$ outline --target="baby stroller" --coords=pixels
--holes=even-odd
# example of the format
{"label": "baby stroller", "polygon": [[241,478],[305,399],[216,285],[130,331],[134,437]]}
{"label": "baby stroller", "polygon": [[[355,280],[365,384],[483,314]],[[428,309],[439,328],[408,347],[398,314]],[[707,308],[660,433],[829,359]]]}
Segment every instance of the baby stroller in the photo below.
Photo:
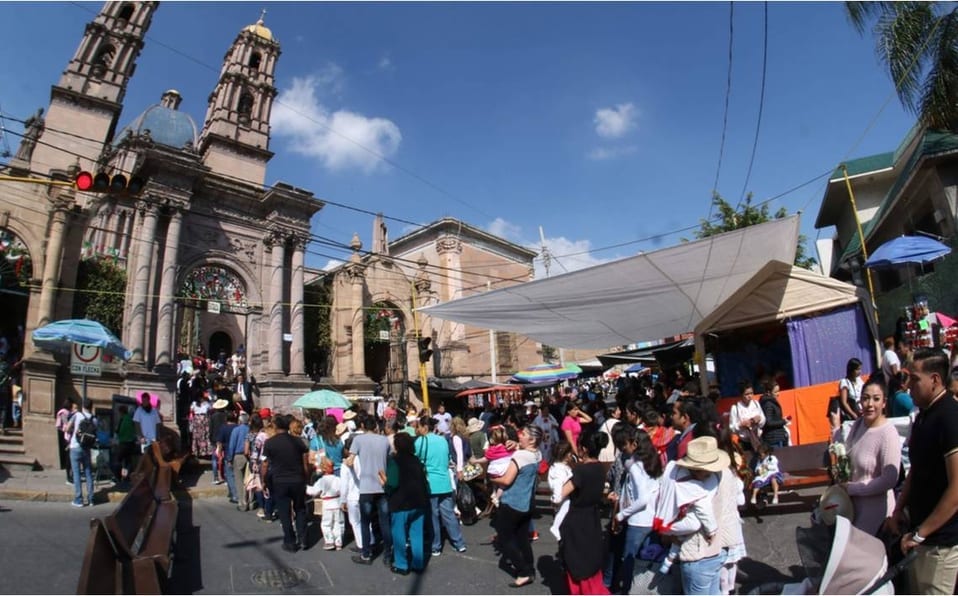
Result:
{"label": "baby stroller", "polygon": [[917,553],[913,551],[896,565],[889,567],[884,543],[877,538],[854,527],[848,519],[840,515],[835,518],[834,526],[816,524],[809,528],[796,528],[796,541],[806,576],[802,582],[785,584],[776,582],[763,584],[748,593],[752,594],[896,594],[891,580],[910,564]]}

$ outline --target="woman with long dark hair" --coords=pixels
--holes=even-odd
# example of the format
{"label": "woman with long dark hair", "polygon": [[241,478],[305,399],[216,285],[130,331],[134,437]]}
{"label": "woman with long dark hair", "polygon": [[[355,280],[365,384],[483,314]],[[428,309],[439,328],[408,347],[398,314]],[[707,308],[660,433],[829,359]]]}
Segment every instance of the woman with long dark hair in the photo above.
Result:
{"label": "woman with long dark hair", "polygon": [[603,498],[605,475],[604,468],[597,458],[601,449],[607,445],[609,438],[607,434],[599,432],[592,432],[581,435],[578,452],[579,462],[574,468],[572,478],[566,482],[562,492],[563,497],[570,497],[570,508],[560,527],[561,540],[559,554],[564,566],[570,594],[609,594],[602,577],[604,558],[603,549],[598,547],[603,542],[603,531],[599,507]]}

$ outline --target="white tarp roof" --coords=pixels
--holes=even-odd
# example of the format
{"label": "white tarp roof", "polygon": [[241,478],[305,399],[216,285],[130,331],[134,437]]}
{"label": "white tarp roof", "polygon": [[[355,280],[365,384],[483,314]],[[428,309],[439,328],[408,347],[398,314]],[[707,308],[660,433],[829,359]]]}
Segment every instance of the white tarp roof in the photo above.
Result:
{"label": "white tarp roof", "polygon": [[538,280],[419,309],[430,316],[489,329],[516,332],[553,347],[603,349],[644,340],[658,339],[692,331],[696,325],[771,260],[793,262],[799,233],[799,216],[790,217],[544,279]]}
{"label": "white tarp roof", "polygon": [[771,261],[695,327],[696,335],[746,327],[766,322],[779,321],[793,317],[830,310],[837,307],[861,301],[866,308],[869,321],[873,320],[870,314],[870,301],[865,291],[853,285],[780,261]]}

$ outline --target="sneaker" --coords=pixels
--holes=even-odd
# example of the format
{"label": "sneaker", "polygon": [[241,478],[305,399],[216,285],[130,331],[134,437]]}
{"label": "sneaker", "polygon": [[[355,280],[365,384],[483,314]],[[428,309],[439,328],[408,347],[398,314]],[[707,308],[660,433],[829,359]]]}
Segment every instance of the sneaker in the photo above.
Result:
{"label": "sneaker", "polygon": [[342,550],[342,544],[335,544],[335,550],[338,551]]}
{"label": "sneaker", "polygon": [[296,544],[287,543],[283,543],[282,548],[283,550],[288,552],[293,553],[297,552],[298,548]]}
{"label": "sneaker", "polygon": [[432,550],[431,552],[431,556],[433,557],[437,557],[441,555],[442,551],[440,550]]}
{"label": "sneaker", "polygon": [[330,551],[335,549],[336,547],[334,544],[330,543],[325,543],[323,547],[323,551],[324,550]]}
{"label": "sneaker", "polygon": [[776,505],[779,504],[779,499],[776,495],[772,500],[772,504]]}
{"label": "sneaker", "polygon": [[457,553],[464,553],[468,550],[465,544],[464,544],[454,548]]}
{"label": "sneaker", "polygon": [[65,481],[65,485],[70,486],[74,486],[74,482],[73,481],[68,479],[68,480]]}
{"label": "sneaker", "polygon": [[539,533],[536,531],[531,531],[529,537],[530,541],[534,542],[539,540]]}
{"label": "sneaker", "polygon": [[80,508],[84,507],[84,506],[83,502],[79,501],[72,501],[71,504],[71,506],[78,508]]}
{"label": "sneaker", "polygon": [[371,565],[374,560],[370,557],[368,558],[361,555],[355,555],[350,558],[354,563],[364,565]]}
{"label": "sneaker", "polygon": [[263,519],[266,517],[264,512],[262,510],[258,510],[260,511],[257,511],[256,516],[261,519]]}

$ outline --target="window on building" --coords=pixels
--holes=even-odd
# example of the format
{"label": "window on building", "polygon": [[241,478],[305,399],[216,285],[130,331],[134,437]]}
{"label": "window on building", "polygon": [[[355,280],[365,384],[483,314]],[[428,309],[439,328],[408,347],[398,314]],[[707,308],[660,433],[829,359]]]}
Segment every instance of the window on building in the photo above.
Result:
{"label": "window on building", "polygon": [[249,62],[249,66],[254,69],[259,69],[262,59],[262,55],[258,52],[253,52],[250,57]]}
{"label": "window on building", "polygon": [[92,63],[92,74],[95,76],[103,76],[110,67],[112,65],[116,51],[114,46],[110,44],[105,44],[99,48]]}
{"label": "window on building", "polygon": [[133,19],[132,18],[135,10],[135,6],[131,3],[124,3],[120,8],[117,18],[120,20],[128,22]]}
{"label": "window on building", "polygon": [[247,91],[243,91],[239,99],[237,107],[237,111],[241,122],[248,123],[250,120],[254,102],[252,94]]}

